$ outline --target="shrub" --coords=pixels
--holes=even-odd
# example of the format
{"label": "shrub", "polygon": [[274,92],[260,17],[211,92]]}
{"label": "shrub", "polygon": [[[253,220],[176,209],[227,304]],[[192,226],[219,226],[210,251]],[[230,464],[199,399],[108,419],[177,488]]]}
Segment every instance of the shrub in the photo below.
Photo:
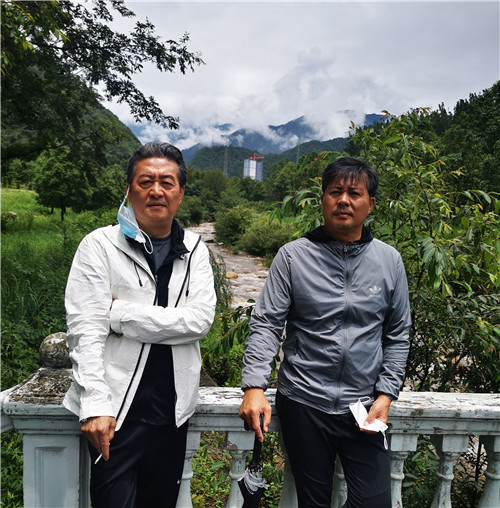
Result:
{"label": "shrub", "polygon": [[229,210],[220,212],[218,212],[215,224],[216,235],[215,236],[217,241],[220,241],[227,245],[232,246],[236,245],[250,223],[254,212],[249,208],[239,205]]}
{"label": "shrub", "polygon": [[176,215],[176,219],[184,228],[192,225],[196,225],[206,220],[207,214],[203,201],[200,197],[194,196],[187,196],[185,195]]}
{"label": "shrub", "polygon": [[246,229],[240,239],[238,244],[241,249],[252,255],[264,257],[269,255],[274,256],[280,247],[292,239],[294,229],[291,222],[280,222],[276,220],[272,221],[267,219],[264,215],[253,221]]}

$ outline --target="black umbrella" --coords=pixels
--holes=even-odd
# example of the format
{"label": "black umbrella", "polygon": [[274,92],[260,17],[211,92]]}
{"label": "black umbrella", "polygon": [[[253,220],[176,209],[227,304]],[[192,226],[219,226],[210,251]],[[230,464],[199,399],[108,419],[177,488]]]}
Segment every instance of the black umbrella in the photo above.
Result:
{"label": "black umbrella", "polygon": [[[243,476],[238,481],[239,487],[244,499],[244,502],[242,508],[257,508],[261,497],[265,489],[267,489],[267,485],[262,476],[263,467],[260,458],[262,444],[255,435],[252,459]],[[261,415],[260,425],[263,430],[263,420]],[[249,430],[247,425],[245,422],[245,428]]]}

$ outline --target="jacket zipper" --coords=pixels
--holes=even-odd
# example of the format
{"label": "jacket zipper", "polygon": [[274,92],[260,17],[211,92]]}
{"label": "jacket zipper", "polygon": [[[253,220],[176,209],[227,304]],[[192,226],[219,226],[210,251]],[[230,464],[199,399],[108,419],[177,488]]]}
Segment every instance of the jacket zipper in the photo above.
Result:
{"label": "jacket zipper", "polygon": [[348,261],[349,259],[347,246],[343,245],[344,273],[345,286],[344,290],[345,298],[345,308],[342,326],[342,336],[341,351],[340,366],[337,378],[334,403],[334,411],[337,413],[340,402],[340,386],[347,361],[348,334],[349,322],[349,318],[352,305],[351,282],[351,274]]}
{"label": "jacket zipper", "polygon": [[[144,351],[145,343],[143,343],[141,349],[136,365],[123,399],[116,418],[117,424],[126,401],[132,384],[135,377]],[[192,254],[193,254],[201,240],[201,236],[200,235],[197,241],[189,256],[188,263],[185,276],[176,302],[175,307],[178,305],[182,292],[190,274],[190,266]],[[155,296],[153,305],[157,305],[158,297],[158,278],[156,273],[153,277],[155,285]],[[133,257],[124,251],[122,252],[133,261],[137,273],[137,264]],[[177,394],[175,394],[174,412],[177,400]],[[138,276],[140,284],[142,288],[142,282]],[[141,263],[140,265],[144,270],[145,268]],[[145,271],[149,274],[148,270]],[[186,294],[187,297],[188,292]]]}
{"label": "jacket zipper", "polygon": [[126,391],[120,407],[116,417],[116,420],[118,424],[118,422],[129,393],[132,383],[135,377],[142,357],[145,345],[145,343],[143,343],[141,347],[140,353],[132,376]]}
{"label": "jacket zipper", "polygon": [[[128,386],[119,409],[116,418],[117,425],[122,412],[133,382],[138,370],[141,361],[145,346],[145,343],[142,343],[141,350]],[[149,272],[142,263],[138,263],[135,259],[126,252],[122,251],[134,264],[135,269],[138,276],[139,285],[142,287],[143,285],[137,270],[137,265],[141,266],[148,274]],[[157,278],[156,273],[153,277],[155,285],[155,292],[154,305],[156,305],[157,297]]]}

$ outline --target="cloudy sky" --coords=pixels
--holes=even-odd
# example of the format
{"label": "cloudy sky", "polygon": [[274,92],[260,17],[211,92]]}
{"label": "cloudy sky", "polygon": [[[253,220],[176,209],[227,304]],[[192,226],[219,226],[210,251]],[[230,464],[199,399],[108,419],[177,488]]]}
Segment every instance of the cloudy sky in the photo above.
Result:
{"label": "cloudy sky", "polygon": [[[133,79],[146,96],[153,95],[167,114],[181,117],[182,140],[174,139],[181,149],[197,143],[218,143],[217,133],[209,126],[230,123],[236,128],[251,128],[264,132],[268,125],[280,125],[303,115],[318,132],[318,138],[324,140],[346,135],[349,121],[340,111],[353,110],[365,113],[379,113],[384,109],[395,115],[413,108],[427,106],[435,108],[442,102],[451,111],[457,101],[490,87],[499,79],[499,1],[432,1],[400,2],[323,1],[319,2],[189,2],[126,2],[139,19],[149,18],[163,38],[177,40],[186,32],[190,34],[189,51],[200,52],[205,64],[191,73],[162,74],[151,67]],[[140,140],[160,139],[173,142],[172,134],[155,126],[145,126]],[[106,104],[124,123],[133,124],[133,120],[125,105]],[[114,27],[125,31],[128,21],[117,19]]]}

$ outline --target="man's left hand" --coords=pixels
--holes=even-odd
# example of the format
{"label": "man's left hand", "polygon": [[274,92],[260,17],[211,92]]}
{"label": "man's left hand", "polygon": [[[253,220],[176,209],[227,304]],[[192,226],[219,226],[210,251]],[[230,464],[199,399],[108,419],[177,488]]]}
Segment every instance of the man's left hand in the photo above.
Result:
{"label": "man's left hand", "polygon": [[[373,422],[376,418],[387,424],[391,399],[384,395],[379,395],[372,405],[367,417],[365,424],[369,424]],[[370,433],[376,433],[376,432],[364,429],[359,429],[363,432]]]}

